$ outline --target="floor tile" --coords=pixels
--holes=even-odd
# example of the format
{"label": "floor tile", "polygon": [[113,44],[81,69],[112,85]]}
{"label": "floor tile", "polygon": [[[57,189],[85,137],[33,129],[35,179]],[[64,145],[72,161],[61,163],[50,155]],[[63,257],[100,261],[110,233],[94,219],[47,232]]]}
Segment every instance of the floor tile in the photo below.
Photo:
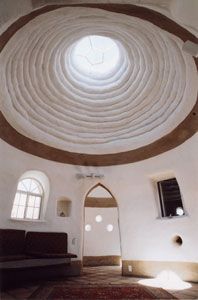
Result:
{"label": "floor tile", "polygon": [[[114,286],[119,285],[138,284],[138,281],[143,278],[128,277],[121,275],[121,267],[85,267],[83,270],[82,276],[77,277],[73,277],[61,278],[59,280],[47,281],[42,283],[43,285],[49,283],[54,284],[75,285],[77,284],[85,286],[88,285],[109,285]],[[5,292],[0,295],[2,300],[19,300],[28,299],[34,292],[38,288],[38,284],[36,285],[26,285],[25,287],[16,289],[11,289]],[[166,290],[179,299],[189,300],[192,299],[198,299],[198,284],[193,283],[192,288],[184,290],[176,291],[172,291]]]}

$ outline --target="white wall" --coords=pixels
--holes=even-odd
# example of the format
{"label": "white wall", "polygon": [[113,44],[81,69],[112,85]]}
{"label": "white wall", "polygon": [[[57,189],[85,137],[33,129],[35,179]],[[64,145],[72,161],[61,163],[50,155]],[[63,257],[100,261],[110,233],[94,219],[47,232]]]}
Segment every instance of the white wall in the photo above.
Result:
{"label": "white wall", "polygon": [[[84,247],[83,256],[97,256],[116,255],[120,255],[120,240],[118,224],[118,208],[93,208],[85,207],[85,225],[87,224],[91,225],[91,231],[84,231]],[[94,218],[98,215],[102,215],[102,221],[98,223]],[[113,225],[113,231],[109,232],[107,230],[107,225]]]}
{"label": "white wall", "polygon": [[24,15],[28,13],[32,10],[32,5],[31,0],[19,0],[15,1],[11,0],[1,0],[0,3],[0,26],[4,25],[5,23],[18,18],[20,16]]}
{"label": "white wall", "polygon": [[170,8],[172,16],[175,20],[181,24],[188,26],[190,28],[191,28],[196,31],[197,35],[198,33],[198,1],[196,0],[172,0]]}
{"label": "white wall", "polygon": [[[99,168],[99,173],[105,176],[100,182],[110,190],[118,203],[121,234],[122,258],[138,260],[191,261],[198,262],[198,192],[198,161],[197,157],[198,147],[198,133],[182,145],[166,153],[144,161],[127,165]],[[16,149],[2,141],[0,145],[1,168],[0,177],[0,189],[1,193],[0,208],[0,228],[23,228],[27,230],[66,231],[69,235],[69,251],[78,254],[78,259],[82,257],[82,240],[84,228],[84,219],[83,214],[85,197],[88,191],[99,182],[97,179],[76,179],[76,173],[83,172],[94,172],[95,168],[75,166],[57,163],[35,157]],[[11,221],[10,214],[18,180],[25,171],[34,169],[42,171],[48,176],[50,183],[50,194],[45,217],[46,223]],[[185,217],[174,219],[158,219],[159,215],[156,196],[153,187],[152,178],[157,178],[172,171],[176,176],[184,199],[184,205],[188,213]],[[56,217],[56,200],[63,196],[72,201],[71,216],[66,218]],[[180,235],[183,239],[183,245],[176,248],[171,239],[176,235]],[[71,242],[73,238],[77,239],[73,246]]]}
{"label": "white wall", "polygon": [[105,189],[101,186],[97,186],[97,187],[90,191],[90,193],[86,196],[90,197],[101,198],[112,198],[112,195]]}
{"label": "white wall", "polygon": [[[70,251],[79,255],[79,250],[78,243],[81,233],[81,222],[83,222],[81,211],[81,206],[83,207],[84,203],[78,187],[78,180],[76,184],[75,177],[76,171],[74,167],[56,163],[41,159],[25,153],[14,148],[3,142],[0,145],[0,155],[1,159],[0,164],[1,168],[0,179],[0,189],[1,193],[0,208],[0,228],[20,228],[28,230],[51,231],[66,231],[69,235],[69,239]],[[21,175],[28,170],[38,170],[44,172],[49,179],[50,185],[50,194],[45,215],[45,221],[41,222],[27,222],[10,220],[10,214],[18,180],[21,176]],[[64,196],[72,202],[71,216],[65,218],[57,217],[56,204],[57,200]],[[72,246],[71,241],[73,238],[77,238],[76,244]]]}

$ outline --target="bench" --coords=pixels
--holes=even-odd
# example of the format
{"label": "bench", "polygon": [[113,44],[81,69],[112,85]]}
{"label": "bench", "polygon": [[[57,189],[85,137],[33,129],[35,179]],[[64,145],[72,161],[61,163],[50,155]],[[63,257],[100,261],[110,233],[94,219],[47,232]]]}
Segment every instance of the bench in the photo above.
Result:
{"label": "bench", "polygon": [[12,285],[18,286],[20,284],[28,281],[58,278],[59,277],[73,275],[80,275],[80,269],[71,265],[71,259],[76,258],[76,254],[68,253],[68,237],[67,233],[61,232],[25,232],[24,230],[4,229],[0,229],[0,287],[3,289]]}

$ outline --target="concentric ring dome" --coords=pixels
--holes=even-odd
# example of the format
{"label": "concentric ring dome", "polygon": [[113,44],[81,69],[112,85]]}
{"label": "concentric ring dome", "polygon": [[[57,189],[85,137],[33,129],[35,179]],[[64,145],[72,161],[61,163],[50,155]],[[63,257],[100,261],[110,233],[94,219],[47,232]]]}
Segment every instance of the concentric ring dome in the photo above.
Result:
{"label": "concentric ring dome", "polygon": [[[191,57],[182,52],[182,41],[152,24],[138,18],[91,8],[70,8],[66,7],[36,17],[22,28],[12,37],[3,50],[0,57],[1,71],[0,83],[2,87],[2,111],[9,123],[20,133],[37,141],[56,148],[78,153],[97,154],[115,153],[135,149],[152,143],[170,132],[184,120],[196,102],[197,90],[197,77],[195,65]],[[111,43],[116,53],[114,58],[111,51],[104,47],[101,51],[95,46],[100,54],[86,52],[80,53],[82,60],[78,56],[82,43],[89,44],[92,37],[104,38]],[[100,55],[108,52],[109,58],[104,60],[105,65],[101,67],[103,60]],[[108,64],[111,59],[111,63],[108,70]]]}

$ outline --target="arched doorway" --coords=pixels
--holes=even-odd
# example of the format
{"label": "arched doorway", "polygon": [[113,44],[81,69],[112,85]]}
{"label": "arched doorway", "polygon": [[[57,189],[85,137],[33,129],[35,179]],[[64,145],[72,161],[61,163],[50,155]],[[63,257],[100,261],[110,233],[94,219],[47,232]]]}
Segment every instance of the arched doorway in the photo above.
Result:
{"label": "arched doorway", "polygon": [[118,206],[116,201],[114,197],[108,189],[100,184],[96,184],[88,193],[85,199],[84,208],[84,233],[83,256],[83,266],[91,266],[120,265],[121,253],[121,247],[120,234],[119,221]]}

